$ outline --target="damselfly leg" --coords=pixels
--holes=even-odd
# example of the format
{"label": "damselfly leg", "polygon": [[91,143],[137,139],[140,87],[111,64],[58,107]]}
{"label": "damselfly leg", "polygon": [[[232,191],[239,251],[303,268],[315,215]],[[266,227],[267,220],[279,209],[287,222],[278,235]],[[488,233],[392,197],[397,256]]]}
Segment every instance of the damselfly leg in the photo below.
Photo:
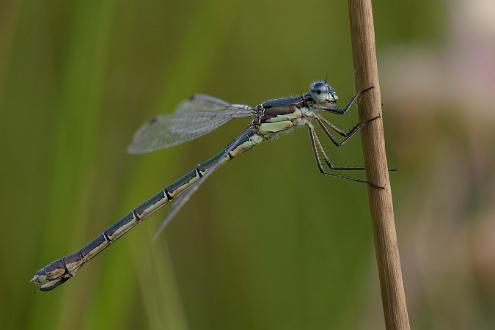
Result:
{"label": "damselfly leg", "polygon": [[342,115],[346,113],[352,106],[359,97],[364,93],[375,87],[373,86],[372,86],[357,92],[356,93],[347,104],[344,108],[335,108],[323,106],[320,105],[318,108],[322,110],[330,112],[336,114],[340,114]]}
{"label": "damselfly leg", "polygon": [[[344,131],[339,128],[323,117],[317,115],[315,118],[326,134],[330,139],[335,146],[339,147],[342,145],[350,138],[362,128],[369,123],[381,117],[380,115],[374,117],[366,121],[357,124],[347,132]],[[327,125],[344,138],[340,141],[336,140],[335,138],[328,129],[326,126]]]}
{"label": "damselfly leg", "polygon": [[308,125],[311,141],[313,152],[319,169],[321,173],[327,176],[330,176],[368,184],[376,188],[383,189],[384,187],[378,185],[370,181],[364,179],[352,177],[326,171],[321,160],[320,154],[324,157],[325,162],[331,170],[354,170],[363,169],[365,168],[353,167],[339,167],[334,165],[326,153],[316,133],[316,131],[311,123],[308,123]]}

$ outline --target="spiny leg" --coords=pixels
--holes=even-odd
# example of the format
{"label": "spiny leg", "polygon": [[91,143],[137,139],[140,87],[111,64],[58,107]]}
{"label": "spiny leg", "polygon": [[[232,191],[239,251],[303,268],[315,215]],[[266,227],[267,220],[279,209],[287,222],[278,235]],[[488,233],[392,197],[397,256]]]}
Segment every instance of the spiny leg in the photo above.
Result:
{"label": "spiny leg", "polygon": [[[345,132],[323,117],[318,115],[317,114],[315,118],[326,134],[334,144],[335,146],[339,147],[345,143],[349,139],[362,128],[369,123],[381,117],[381,115],[376,116],[366,121],[358,123],[347,132]],[[344,138],[340,141],[337,141],[333,136],[325,125],[327,125]]]}
{"label": "spiny leg", "polygon": [[[357,125],[347,133],[343,132],[341,133],[347,137],[341,141],[337,141],[321,120],[326,120],[322,117],[317,116],[316,119],[319,124],[335,146],[339,147],[343,144],[354,134],[360,129],[359,124]],[[359,167],[355,166],[341,167],[334,166],[332,162],[326,157],[327,163],[331,169],[336,170],[365,170],[365,167]],[[329,122],[328,122],[331,126],[339,130],[336,126]],[[321,145],[320,139],[316,136],[318,143]],[[368,122],[366,122],[361,125],[363,126]]]}
{"label": "spiny leg", "polygon": [[[369,123],[381,117],[381,115],[378,115],[364,122],[359,123],[354,126],[349,132],[344,132],[334,125],[329,121],[323,117],[319,116],[316,117],[317,121],[331,141],[338,147],[344,144],[346,141],[363,127]],[[335,130],[341,135],[345,135],[345,138],[341,141],[337,141],[331,133],[325,126],[324,123],[328,125]],[[344,169],[351,170],[364,170],[364,167],[348,167]],[[388,170],[391,172],[398,171],[394,168]],[[337,131],[339,130],[343,133],[341,134]],[[337,169],[343,169],[341,168],[334,168]]]}
{"label": "spiny leg", "polygon": [[342,115],[346,113],[352,106],[357,99],[365,92],[370,90],[375,87],[371,86],[355,93],[355,94],[347,104],[344,108],[329,108],[321,106],[320,107],[322,110],[337,114],[341,114]]}
{"label": "spiny leg", "polygon": [[326,163],[333,170],[352,170],[358,168],[343,168],[335,167],[330,160],[326,154],[316,134],[314,127],[310,124],[308,124],[309,131],[314,155],[319,169],[322,174],[335,177],[368,184],[376,188],[383,189],[384,188],[374,183],[364,179],[356,178],[338,174],[334,173],[327,172],[324,168],[320,156],[320,152],[322,153]]}
{"label": "spiny leg", "polygon": [[316,133],[316,131],[312,125],[310,127],[309,125],[311,140],[312,140],[313,148],[318,151],[320,151],[323,155],[325,161],[331,170],[365,170],[365,168],[363,167],[347,167],[335,166],[326,153]]}

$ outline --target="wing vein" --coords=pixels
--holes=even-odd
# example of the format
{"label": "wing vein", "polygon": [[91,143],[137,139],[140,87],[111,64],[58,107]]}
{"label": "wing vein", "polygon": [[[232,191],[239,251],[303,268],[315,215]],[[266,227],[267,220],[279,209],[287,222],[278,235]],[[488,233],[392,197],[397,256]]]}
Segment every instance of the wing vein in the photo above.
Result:
{"label": "wing vein", "polygon": [[177,145],[200,137],[210,132],[223,125],[232,119],[253,116],[254,109],[248,105],[236,104],[232,104],[217,98],[207,95],[197,94],[190,98],[181,102],[174,113],[160,115],[152,119],[140,127],[134,135],[133,140],[128,148],[128,153],[145,153]]}

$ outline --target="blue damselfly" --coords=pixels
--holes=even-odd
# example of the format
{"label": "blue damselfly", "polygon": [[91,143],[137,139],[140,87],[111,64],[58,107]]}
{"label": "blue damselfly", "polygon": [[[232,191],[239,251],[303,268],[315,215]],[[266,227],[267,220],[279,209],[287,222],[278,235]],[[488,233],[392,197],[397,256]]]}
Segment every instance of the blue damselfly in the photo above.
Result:
{"label": "blue damselfly", "polygon": [[[342,145],[365,125],[379,116],[357,124],[348,131],[341,130],[327,119],[322,116],[320,112],[326,112],[342,115],[348,111],[360,95],[371,87],[355,94],[344,108],[337,108],[338,98],[334,89],[324,81],[316,81],[311,84],[309,92],[298,96],[280,98],[266,101],[254,107],[240,104],[232,104],[214,97],[198,94],[180,103],[174,113],[157,116],[146,123],[135,133],[133,140],[127,150],[131,153],[145,153],[173,146],[195,139],[212,131],[234,118],[252,117],[250,124],[242,133],[217,154],[200,164],[180,178],[129,212],[79,251],[53,262],[36,272],[32,280],[42,291],[48,291],[63,283],[75,275],[83,265],[132,228],[170,201],[174,202],[157,232],[161,232],[205,180],[219,167],[226,162],[249,150],[261,142],[272,139],[280,133],[290,131],[297,127],[307,126],[318,169],[322,174],[365,183],[378,188],[382,188],[364,179],[347,176],[334,171],[347,170],[363,170],[363,167],[345,167],[335,165],[327,155],[316,132],[315,124],[319,126],[334,145],[338,147]],[[337,139],[333,134],[341,135],[341,139]]]}

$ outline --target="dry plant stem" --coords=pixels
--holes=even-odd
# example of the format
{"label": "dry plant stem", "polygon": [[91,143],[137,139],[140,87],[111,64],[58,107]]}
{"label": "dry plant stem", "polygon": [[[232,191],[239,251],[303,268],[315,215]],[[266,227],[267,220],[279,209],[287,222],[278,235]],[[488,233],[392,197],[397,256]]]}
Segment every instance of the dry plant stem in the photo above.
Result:
{"label": "dry plant stem", "polygon": [[[370,210],[374,235],[375,251],[377,260],[386,328],[391,329],[410,329],[406,304],[394,218],[394,214],[384,139],[383,120],[375,120],[362,129],[362,141],[364,156],[368,179],[385,188],[380,190],[372,186],[368,186]],[[351,34],[356,84],[357,90],[361,90],[371,86],[375,87],[363,95],[358,102],[360,120],[363,121],[381,114],[381,99],[375,48],[375,40],[371,0],[349,0],[349,9],[351,28]]]}

